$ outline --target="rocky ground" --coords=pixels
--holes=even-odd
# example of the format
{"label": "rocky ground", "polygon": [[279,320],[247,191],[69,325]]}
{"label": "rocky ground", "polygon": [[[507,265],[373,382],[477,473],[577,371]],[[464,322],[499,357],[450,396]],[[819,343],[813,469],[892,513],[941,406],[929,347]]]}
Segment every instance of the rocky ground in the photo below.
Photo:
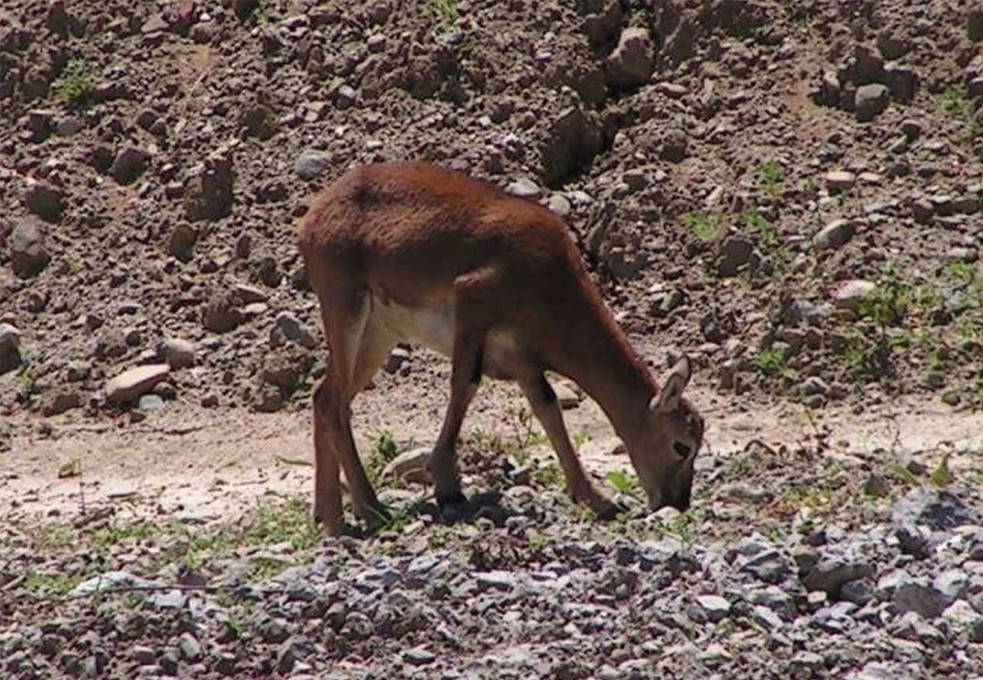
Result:
{"label": "rocky ground", "polygon": [[[10,0],[0,10],[0,491],[0,665],[6,677],[290,676],[551,677],[931,677],[983,675],[979,408],[983,400],[983,106],[983,10],[965,2],[718,0],[532,2],[245,0],[159,3]],[[469,484],[503,496],[451,527],[432,517],[424,487],[384,480],[400,519],[381,536],[325,544],[307,521],[309,394],[325,365],[315,307],[291,237],[314,191],[355,163],[412,157],[463,169],[565,215],[595,277],[632,339],[657,370],[682,349],[698,362],[694,390],[710,425],[692,513],[595,525],[564,500],[555,464],[513,390],[489,384],[476,403],[466,446]],[[434,439],[449,368],[429,352],[400,347],[359,406],[362,442],[376,474],[393,454]],[[591,405],[570,391],[572,433],[607,485],[631,499],[636,485]]]}

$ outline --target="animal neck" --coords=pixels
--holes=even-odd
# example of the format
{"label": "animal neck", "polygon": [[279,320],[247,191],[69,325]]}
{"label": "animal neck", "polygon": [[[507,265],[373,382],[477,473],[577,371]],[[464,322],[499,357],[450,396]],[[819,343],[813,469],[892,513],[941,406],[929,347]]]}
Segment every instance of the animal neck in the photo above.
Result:
{"label": "animal neck", "polygon": [[632,348],[627,337],[598,296],[596,302],[586,307],[596,310],[596,314],[586,315],[564,345],[564,357],[556,364],[556,370],[576,382],[604,411],[616,433],[628,446],[634,441],[651,399],[658,392],[658,387],[650,371]]}

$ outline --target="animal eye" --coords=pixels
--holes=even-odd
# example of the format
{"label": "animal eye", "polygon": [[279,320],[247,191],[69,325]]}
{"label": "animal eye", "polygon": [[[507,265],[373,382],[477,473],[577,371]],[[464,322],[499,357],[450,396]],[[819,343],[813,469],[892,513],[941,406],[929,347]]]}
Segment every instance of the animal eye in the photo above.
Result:
{"label": "animal eye", "polygon": [[673,444],[673,448],[677,455],[678,455],[682,458],[688,458],[691,452],[691,447],[686,444],[678,441]]}

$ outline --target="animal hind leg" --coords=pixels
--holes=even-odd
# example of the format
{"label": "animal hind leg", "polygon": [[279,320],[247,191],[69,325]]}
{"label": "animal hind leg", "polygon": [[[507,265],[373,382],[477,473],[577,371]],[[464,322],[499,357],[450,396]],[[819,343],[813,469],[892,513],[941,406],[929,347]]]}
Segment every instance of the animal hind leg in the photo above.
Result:
{"label": "animal hind leg", "polygon": [[460,476],[457,465],[456,443],[468,408],[476,392],[482,376],[483,346],[489,328],[493,325],[496,306],[499,302],[495,294],[495,283],[498,273],[493,269],[482,269],[462,277],[455,282],[455,324],[452,356],[451,387],[449,401],[440,433],[428,463],[428,469],[434,481],[436,499],[439,505],[457,504],[467,501],[461,490]]}
{"label": "animal hind leg", "polygon": [[[387,358],[397,339],[376,321],[370,313],[364,329],[355,362],[349,400],[366,388]],[[359,497],[352,494],[354,514],[371,526],[388,521],[389,515],[388,511],[368,486],[370,494]],[[355,448],[354,441],[350,445]]]}
{"label": "animal hind leg", "polygon": [[335,286],[322,279],[316,282],[316,290],[321,301],[322,321],[331,351],[327,375],[316,390],[314,406],[315,436],[315,516],[325,523],[328,534],[338,534],[343,526],[341,507],[339,471],[343,469],[356,515],[369,520],[380,505],[360,461],[351,431],[351,401],[354,395],[358,358],[369,316],[369,301],[365,289],[343,284]]}

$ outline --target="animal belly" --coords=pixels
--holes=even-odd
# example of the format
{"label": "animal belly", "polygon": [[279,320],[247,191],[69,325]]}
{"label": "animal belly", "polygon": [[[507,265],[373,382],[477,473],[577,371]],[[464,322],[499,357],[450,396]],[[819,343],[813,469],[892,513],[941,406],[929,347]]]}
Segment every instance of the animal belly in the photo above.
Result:
{"label": "animal belly", "polygon": [[388,304],[377,298],[373,298],[372,315],[390,332],[405,342],[421,344],[448,357],[452,356],[455,318],[452,300],[441,301],[438,305],[423,307],[412,307],[397,305],[390,300]]}

